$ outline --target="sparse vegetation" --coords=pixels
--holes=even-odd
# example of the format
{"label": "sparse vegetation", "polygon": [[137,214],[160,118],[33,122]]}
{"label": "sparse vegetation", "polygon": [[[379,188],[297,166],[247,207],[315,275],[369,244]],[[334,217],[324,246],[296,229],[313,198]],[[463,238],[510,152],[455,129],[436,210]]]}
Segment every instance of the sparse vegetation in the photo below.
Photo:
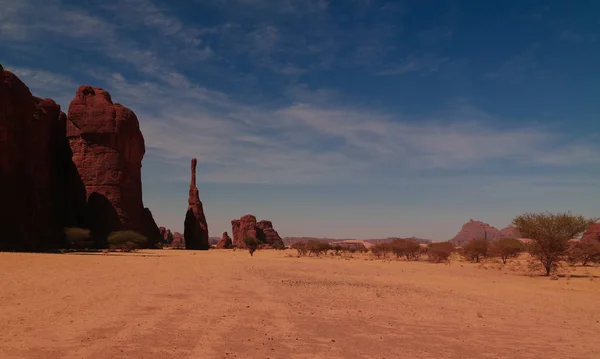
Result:
{"label": "sparse vegetation", "polygon": [[391,251],[398,257],[403,257],[407,260],[418,260],[423,252],[421,247],[417,241],[410,239],[396,239],[390,243]]}
{"label": "sparse vegetation", "polygon": [[440,263],[441,262],[448,261],[449,257],[453,253],[455,249],[453,244],[449,242],[435,242],[437,243],[432,243],[428,245],[427,250],[427,255],[430,262]]}
{"label": "sparse vegetation", "polygon": [[94,247],[94,241],[90,230],[82,228],[69,227],[64,229],[64,233],[66,237],[68,243],[71,248],[76,249],[89,249]]}
{"label": "sparse vegetation", "polygon": [[276,242],[276,243],[271,244],[271,248],[277,250],[283,250],[287,248],[281,243]]}
{"label": "sparse vegetation", "polygon": [[144,248],[149,240],[144,236],[134,231],[117,231],[111,233],[108,237],[108,248],[112,250],[120,250],[124,252],[129,252]]}
{"label": "sparse vegetation", "polygon": [[567,250],[566,259],[570,265],[574,265],[579,263],[584,266],[585,266],[591,263],[600,263],[600,242],[578,242],[574,243],[570,243]]}
{"label": "sparse vegetation", "polygon": [[507,263],[508,259],[516,258],[524,251],[525,247],[522,242],[515,238],[501,238],[491,243],[489,250],[490,256],[498,257],[502,260],[503,264]]}
{"label": "sparse vegetation", "polygon": [[489,245],[489,241],[485,239],[475,239],[463,246],[463,256],[467,259],[473,262],[478,263],[480,262],[482,258],[488,256]]}
{"label": "sparse vegetation", "polygon": [[244,238],[244,243],[246,246],[251,256],[253,256],[254,252],[259,248],[260,244],[261,244],[259,240],[253,237],[249,237],[249,236]]}
{"label": "sparse vegetation", "polygon": [[550,275],[552,271],[558,267],[559,262],[565,259],[567,252],[569,239],[575,238],[586,230],[588,226],[595,221],[579,215],[574,215],[569,212],[561,213],[556,213],[544,212],[542,213],[526,213],[516,217],[513,221],[513,224],[516,228],[524,237],[529,238],[533,241],[529,246],[529,251],[531,255],[538,259],[544,268],[546,277]]}

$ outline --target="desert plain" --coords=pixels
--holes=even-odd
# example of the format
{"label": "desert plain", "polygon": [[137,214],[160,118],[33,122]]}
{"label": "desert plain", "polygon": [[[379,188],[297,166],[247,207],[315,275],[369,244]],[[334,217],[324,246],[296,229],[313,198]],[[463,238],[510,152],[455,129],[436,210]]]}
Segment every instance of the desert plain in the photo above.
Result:
{"label": "desert plain", "polygon": [[557,280],[525,274],[523,258],[503,266],[493,262],[475,264],[457,260],[440,264],[391,260],[373,260],[368,254],[351,257],[296,257],[293,251],[259,250],[252,258],[246,251],[220,250],[200,251],[144,250],[137,253],[53,254],[0,253],[0,358],[365,358],[600,358],[600,268],[579,267]]}

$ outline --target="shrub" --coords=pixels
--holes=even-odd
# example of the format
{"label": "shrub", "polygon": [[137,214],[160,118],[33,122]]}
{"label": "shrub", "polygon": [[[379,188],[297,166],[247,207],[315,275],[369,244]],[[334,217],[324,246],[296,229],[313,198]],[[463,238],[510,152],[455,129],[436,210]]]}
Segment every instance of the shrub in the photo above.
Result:
{"label": "shrub", "polygon": [[398,257],[404,256],[406,260],[418,260],[422,253],[421,246],[416,241],[409,239],[395,239],[390,245],[390,250]]}
{"label": "shrub", "polygon": [[244,238],[244,243],[246,246],[251,256],[253,256],[253,253],[258,249],[260,244],[261,244],[259,240],[253,237],[249,237],[249,236]]}
{"label": "shrub", "polygon": [[129,231],[120,231],[112,232],[108,237],[108,248],[121,250],[125,252],[135,251],[135,250],[143,248],[148,244],[148,238],[134,231],[127,230]]}
{"label": "shrub", "polygon": [[68,243],[71,248],[78,249],[86,249],[94,247],[94,241],[92,237],[91,231],[87,229],[73,227],[64,228],[64,233]]}
{"label": "shrub", "polygon": [[314,255],[319,256],[322,254],[327,254],[328,251],[332,249],[332,246],[328,243],[317,240],[309,240],[306,245],[308,250],[309,254],[316,254]]}
{"label": "shrub", "polygon": [[339,255],[342,250],[343,252],[343,247],[341,245],[337,244],[332,247],[333,251],[334,249],[335,255]]}
{"label": "shrub", "polygon": [[489,242],[485,239],[475,239],[463,246],[463,254],[465,258],[476,263],[479,263],[481,259],[488,255]]}
{"label": "shrub", "polygon": [[378,258],[387,258],[390,252],[391,254],[392,252],[392,247],[390,243],[379,243],[377,244],[372,246],[371,249],[371,253]]}
{"label": "shrub", "polygon": [[522,242],[515,238],[501,238],[491,243],[489,250],[492,255],[500,258],[505,265],[508,259],[516,258],[524,251],[525,247]]}
{"label": "shrub", "polygon": [[544,267],[546,276],[549,276],[552,270],[557,268],[560,261],[565,259],[568,246],[568,240],[575,237],[585,231],[589,225],[593,223],[594,219],[587,219],[580,215],[573,215],[569,212],[563,213],[553,213],[545,212],[543,213],[526,213],[519,216],[513,220],[513,224],[516,228],[523,236],[532,240],[529,250],[532,256],[538,259]]}
{"label": "shrub", "polygon": [[427,250],[428,261],[439,263],[443,261],[448,261],[449,257],[454,251],[454,245],[449,242],[435,242],[437,243],[432,243],[428,245]]}
{"label": "shrub", "polygon": [[306,242],[297,242],[293,244],[292,243],[291,248],[297,250],[298,256],[305,256],[308,252],[308,247]]}
{"label": "shrub", "polygon": [[583,242],[579,241],[581,242],[571,243],[568,247],[566,256],[566,260],[573,265],[579,263],[581,263],[584,267],[590,263],[600,263],[600,242]]}
{"label": "shrub", "polygon": [[277,250],[284,250],[286,248],[282,243],[276,242],[272,244],[271,243],[271,248]]}

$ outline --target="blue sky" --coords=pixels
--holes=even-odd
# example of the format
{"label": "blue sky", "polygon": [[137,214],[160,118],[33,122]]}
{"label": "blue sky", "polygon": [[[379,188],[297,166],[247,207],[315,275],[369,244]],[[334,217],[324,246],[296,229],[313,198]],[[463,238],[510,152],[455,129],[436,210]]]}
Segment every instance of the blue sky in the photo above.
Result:
{"label": "blue sky", "polygon": [[144,201],[160,224],[181,232],[187,204],[190,159],[197,156],[199,188],[212,236],[231,230],[230,221],[247,213],[272,221],[282,236],[323,236],[345,238],[412,236],[442,240],[450,239],[470,217],[504,228],[516,214],[526,211],[570,211],[599,217],[600,169],[600,3],[591,1],[451,1],[201,0],[179,1],[151,0],[94,1],[40,0],[0,0],[0,63],[20,76],[37,96],[54,98],[66,111],[78,85],[89,84],[109,90],[114,101],[132,108],[139,118],[147,149],[143,164]]}

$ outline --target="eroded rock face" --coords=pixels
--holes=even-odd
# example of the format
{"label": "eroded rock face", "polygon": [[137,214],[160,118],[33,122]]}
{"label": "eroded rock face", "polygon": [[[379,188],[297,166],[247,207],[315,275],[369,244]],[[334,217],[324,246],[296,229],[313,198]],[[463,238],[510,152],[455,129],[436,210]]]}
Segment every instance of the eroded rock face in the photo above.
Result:
{"label": "eroded rock face", "polygon": [[581,241],[588,242],[599,242],[600,240],[600,223],[595,223],[591,225],[590,225],[586,231],[583,235],[581,239]]}
{"label": "eroded rock face", "polygon": [[159,227],[159,231],[162,238],[162,242],[168,245],[169,245],[172,243],[173,239],[173,235],[170,229],[168,229],[164,227]]}
{"label": "eroded rock face", "polygon": [[515,227],[511,226],[508,226],[500,230],[500,237],[503,238],[519,238],[522,236],[521,235]]}
{"label": "eroded rock face", "polygon": [[459,232],[455,237],[450,240],[455,246],[461,246],[467,243],[471,240],[485,238],[487,233],[487,239],[492,240],[501,237],[500,231],[496,228],[486,223],[479,221],[475,221],[471,218],[470,221],[464,224]]}
{"label": "eroded rock face", "polygon": [[70,153],[65,135],[65,115],[53,100],[33,97],[26,85],[12,73],[3,69],[0,64],[0,227],[4,230],[0,240],[0,250],[41,251],[64,247],[63,226],[68,225],[70,221],[76,222],[78,216],[72,212],[71,206],[75,201],[67,192],[75,193],[77,181],[70,182],[68,176],[76,173],[68,172],[72,167]]}
{"label": "eroded rock face", "polygon": [[271,221],[262,220],[257,223],[257,227],[261,230],[258,232],[259,240],[270,245],[279,244],[283,245],[283,242],[277,231],[274,229]]}
{"label": "eroded rock face", "polygon": [[157,241],[158,230],[150,213],[144,207],[142,201],[141,164],[145,151],[144,139],[140,131],[137,117],[131,110],[119,104],[114,104],[109,93],[102,89],[89,86],[80,86],[69,107],[66,131],[76,167],[86,191],[87,204],[85,216],[87,226],[92,232],[97,241],[102,241],[110,232],[118,230],[132,230],[145,235],[153,242]]}
{"label": "eroded rock face", "polygon": [[191,162],[191,180],[189,192],[188,207],[184,224],[184,236],[186,249],[201,250],[210,249],[208,229],[202,203],[199,198],[199,192],[196,183],[196,173],[197,159],[193,158]]}
{"label": "eroded rock face", "polygon": [[256,217],[250,214],[248,214],[237,220],[232,220],[233,247],[244,248],[246,247],[244,241],[245,237],[251,237],[257,239],[262,243],[271,245],[275,244],[279,244],[283,245],[283,241],[277,232],[273,228],[272,222],[264,220],[257,223]]}
{"label": "eroded rock face", "polygon": [[227,232],[224,232],[221,238],[218,243],[217,242],[216,248],[221,249],[227,249],[232,248],[232,240],[229,236]]}

